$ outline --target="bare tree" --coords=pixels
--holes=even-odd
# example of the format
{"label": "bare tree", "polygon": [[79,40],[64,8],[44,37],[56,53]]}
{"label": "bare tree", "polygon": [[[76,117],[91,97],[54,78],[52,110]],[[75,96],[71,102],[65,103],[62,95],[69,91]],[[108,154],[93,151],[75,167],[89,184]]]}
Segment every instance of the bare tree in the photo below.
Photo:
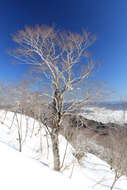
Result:
{"label": "bare tree", "polygon": [[114,179],[110,189],[111,190],[113,189],[117,181],[123,176],[127,176],[127,143],[127,129],[123,127],[119,128],[116,128],[111,131],[110,130],[109,136],[108,143],[107,141],[107,146],[104,150],[107,157],[107,160],[110,165],[112,170],[113,170],[114,174]]}
{"label": "bare tree", "polygon": [[54,159],[54,169],[59,171],[61,167],[60,165],[59,144],[58,136],[60,128],[64,115],[68,113],[72,113],[76,108],[76,107],[81,108],[84,104],[89,98],[89,93],[86,93],[79,101],[79,97],[71,100],[66,108],[65,103],[70,94],[74,93],[77,87],[82,87],[84,82],[90,75],[94,68],[94,62],[90,55],[88,51],[88,47],[95,41],[95,36],[88,32],[84,30],[82,34],[69,32],[57,31],[54,27],[42,26],[37,26],[33,28],[27,27],[23,30],[18,31],[13,37],[14,42],[18,43],[18,47],[11,52],[15,58],[20,62],[18,63],[28,64],[32,66],[34,71],[39,73],[42,78],[42,81],[45,77],[48,85],[53,89],[51,94],[44,94],[50,97],[49,105],[50,111],[50,115],[46,114],[47,120],[50,120],[51,125],[46,123],[46,127],[51,127],[50,133],[52,142],[52,147]]}

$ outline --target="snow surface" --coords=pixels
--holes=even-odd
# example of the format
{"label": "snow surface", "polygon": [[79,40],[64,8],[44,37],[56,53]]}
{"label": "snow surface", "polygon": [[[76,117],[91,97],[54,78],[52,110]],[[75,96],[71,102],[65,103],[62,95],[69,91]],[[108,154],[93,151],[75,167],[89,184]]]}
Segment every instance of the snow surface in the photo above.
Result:
{"label": "snow surface", "polygon": [[[114,173],[110,170],[110,166],[105,162],[100,159],[94,155],[88,154],[83,159],[80,166],[73,155],[74,150],[70,144],[68,144],[67,152],[64,164],[61,173],[56,172],[51,169],[53,165],[52,161],[53,161],[51,149],[51,142],[48,136],[49,148],[49,154],[47,150],[46,131],[42,126],[42,131],[38,134],[39,125],[37,121],[35,123],[35,131],[31,139],[32,128],[34,120],[26,116],[22,116],[18,113],[18,122],[16,119],[10,131],[10,128],[14,113],[8,112],[5,119],[5,111],[0,111],[0,121],[4,121],[0,125],[0,154],[1,152],[0,161],[0,190],[25,190],[60,189],[68,189],[91,190],[109,190],[114,178]],[[18,150],[17,122],[22,123],[22,135],[24,140],[26,128],[28,128],[27,140],[23,142],[22,154],[15,150]],[[116,184],[114,189],[119,190],[127,190],[127,179],[123,176]],[[61,136],[59,137],[60,143],[61,162],[63,160],[64,154],[67,144],[66,140]],[[40,142],[40,135],[40,133],[42,138]]]}
{"label": "snow surface", "polygon": [[0,189],[3,190],[35,190],[50,189],[54,189],[58,190],[62,185],[63,189],[70,189],[72,188],[71,183],[69,179],[67,179],[60,174],[56,172],[51,170],[47,167],[40,163],[24,156],[20,153],[16,151],[4,144],[0,143],[0,154],[1,152],[0,161]]}

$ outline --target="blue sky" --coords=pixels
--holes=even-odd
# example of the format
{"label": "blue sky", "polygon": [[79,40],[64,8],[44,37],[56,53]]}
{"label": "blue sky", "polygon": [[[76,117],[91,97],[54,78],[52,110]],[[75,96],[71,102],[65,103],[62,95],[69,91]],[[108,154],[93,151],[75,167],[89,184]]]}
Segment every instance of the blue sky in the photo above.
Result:
{"label": "blue sky", "polygon": [[47,24],[51,25],[53,22],[59,28],[80,32],[82,28],[85,28],[93,33],[97,36],[97,40],[91,49],[93,55],[96,60],[101,59],[102,61],[102,66],[96,77],[99,80],[103,80],[107,82],[116,92],[118,96],[127,96],[127,30],[127,0],[39,0],[10,0],[1,0],[0,3],[0,69],[0,80],[12,81],[16,81],[20,80],[23,73],[27,71],[27,66],[18,65],[12,64],[13,60],[7,53],[8,48],[12,48],[13,44],[11,39],[11,35],[15,33],[17,30],[22,29],[24,25]]}

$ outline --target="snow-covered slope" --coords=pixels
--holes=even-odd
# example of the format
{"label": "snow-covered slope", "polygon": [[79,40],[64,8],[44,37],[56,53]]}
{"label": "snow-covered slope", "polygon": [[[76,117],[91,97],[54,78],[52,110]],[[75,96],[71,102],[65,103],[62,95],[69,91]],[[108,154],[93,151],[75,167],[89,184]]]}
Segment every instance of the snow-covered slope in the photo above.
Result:
{"label": "snow-covered slope", "polygon": [[[52,156],[50,139],[48,136],[49,152],[48,154],[47,149],[47,145],[46,132],[43,127],[41,132],[42,133],[38,132],[39,126],[38,122],[35,120],[35,130],[31,139],[31,136],[33,125],[34,120],[25,116],[18,115],[18,122],[15,118],[12,128],[10,129],[14,114],[10,112],[8,112],[5,119],[5,111],[0,111],[0,120],[4,122],[0,126],[0,153],[1,153],[0,160],[0,189],[5,190],[28,190],[57,189],[64,189],[95,190],[109,190],[114,178],[114,173],[110,169],[109,165],[95,156],[91,154],[87,154],[82,161],[80,166],[73,155],[73,150],[72,145],[68,144],[67,152],[63,168],[61,173],[56,172],[51,169],[53,160]],[[26,142],[24,139],[22,153],[20,153],[14,149],[18,149],[18,142],[17,123],[22,123],[22,136],[25,140],[25,135],[26,129],[28,129]],[[125,177],[122,177],[116,184],[116,189],[127,190],[127,181]],[[64,154],[67,144],[66,140],[61,136],[59,137],[60,143],[61,161],[63,160]],[[2,141],[8,145],[1,143]],[[42,137],[40,140],[40,133]]]}
{"label": "snow-covered slope", "polygon": [[[45,163],[45,165],[46,165],[52,168],[53,166],[53,162],[52,147],[51,142],[50,135],[48,135],[44,126],[40,126],[39,122],[36,121],[32,118],[28,117],[24,115],[17,114],[17,117],[14,118],[13,126],[12,124],[14,113],[10,112],[7,113],[3,110],[1,111],[0,112],[0,121],[2,121],[0,124],[0,141],[5,143],[13,148],[17,150],[19,149],[18,132],[18,131],[20,127],[20,132],[22,136],[22,153],[28,156]],[[60,136],[59,135],[60,148],[61,162],[63,162],[64,154],[67,146],[67,152],[66,156],[64,160],[63,168],[69,166],[73,159],[73,154],[72,156],[73,149],[71,145],[67,143],[67,142],[64,137]],[[21,127],[17,126],[21,124]],[[5,115],[6,113],[6,118],[5,119]],[[34,129],[33,131],[33,127],[34,125]]]}
{"label": "snow-covered slope", "polygon": [[45,190],[55,189],[57,190],[61,188],[59,187],[63,187],[63,189],[71,189],[72,187],[70,180],[65,178],[65,177],[58,173],[49,169],[49,168],[38,162],[24,156],[20,153],[16,151],[4,144],[0,143],[0,189],[3,190],[40,190],[44,189]]}
{"label": "snow-covered slope", "polygon": [[[89,154],[88,155],[84,164],[84,168],[79,167],[75,166],[72,177],[70,180],[65,177],[60,173],[53,171],[43,164],[36,161],[27,157],[4,144],[0,143],[0,154],[1,152],[0,161],[0,189],[5,190],[38,190],[47,189],[45,190],[56,189],[56,190],[61,189],[61,190],[70,189],[77,190],[75,189],[84,190],[109,190],[113,177],[113,175],[109,169],[109,166],[104,162],[99,159],[93,155]],[[118,189],[125,190],[127,189],[127,182],[125,179],[121,179],[116,185],[118,187],[114,189]]]}

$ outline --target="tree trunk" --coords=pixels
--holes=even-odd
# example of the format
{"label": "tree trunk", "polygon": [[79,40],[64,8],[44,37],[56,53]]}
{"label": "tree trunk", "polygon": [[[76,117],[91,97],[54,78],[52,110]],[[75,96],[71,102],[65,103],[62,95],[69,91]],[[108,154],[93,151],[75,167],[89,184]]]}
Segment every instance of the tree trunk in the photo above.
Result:
{"label": "tree trunk", "polygon": [[51,133],[52,147],[53,154],[54,164],[54,169],[58,171],[60,171],[60,161],[59,146],[59,141],[58,137],[59,135],[59,131],[60,125],[59,125],[61,117],[61,106],[60,93],[58,88],[57,87],[54,94],[53,107],[53,116],[54,114],[53,123],[54,123],[52,129]]}
{"label": "tree trunk", "polygon": [[113,189],[116,183],[115,179],[110,189],[110,190],[114,190]]}
{"label": "tree trunk", "polygon": [[58,128],[53,128],[52,131],[51,135],[52,145],[53,156],[54,162],[54,170],[59,171],[60,171],[60,160],[59,149],[59,145],[58,132]]}
{"label": "tree trunk", "polygon": [[110,189],[111,190],[113,190],[116,183],[118,179],[117,174],[116,172],[114,180]]}
{"label": "tree trunk", "polygon": [[21,135],[19,129],[18,130],[18,135],[19,147],[19,152],[22,152],[22,142]]}

